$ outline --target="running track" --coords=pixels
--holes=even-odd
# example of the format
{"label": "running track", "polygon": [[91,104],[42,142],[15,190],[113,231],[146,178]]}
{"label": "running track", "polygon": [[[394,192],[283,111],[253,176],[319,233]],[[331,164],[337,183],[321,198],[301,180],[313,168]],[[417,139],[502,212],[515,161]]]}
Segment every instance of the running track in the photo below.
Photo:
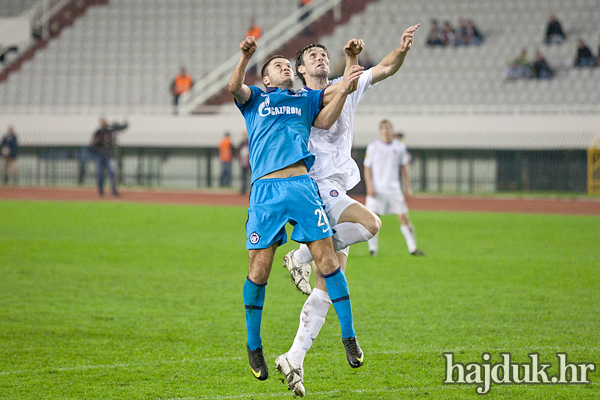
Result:
{"label": "running track", "polygon": [[[108,194],[101,199],[93,188],[30,187],[29,187],[0,187],[0,200],[72,201],[149,203],[158,204],[179,204],[233,206],[248,206],[248,196],[243,196],[232,191],[202,190],[126,189],[122,189],[120,198],[113,198]],[[489,196],[491,197],[418,195],[409,200],[408,205],[411,210],[462,211],[560,214],[600,216],[600,199],[578,198],[562,198],[558,199],[546,198]],[[364,203],[364,196],[358,196],[356,199]]]}

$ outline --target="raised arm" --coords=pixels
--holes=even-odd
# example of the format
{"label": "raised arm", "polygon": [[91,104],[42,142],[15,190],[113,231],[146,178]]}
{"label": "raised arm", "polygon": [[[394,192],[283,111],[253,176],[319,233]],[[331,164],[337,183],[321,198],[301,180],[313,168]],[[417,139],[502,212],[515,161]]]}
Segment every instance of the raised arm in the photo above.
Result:
{"label": "raised arm", "polygon": [[352,65],[344,75],[342,82],[331,101],[322,109],[313,122],[313,126],[325,130],[329,130],[340,116],[347,96],[351,91],[353,83],[358,80],[364,69],[364,68],[358,65]]}
{"label": "raised arm", "polygon": [[[346,65],[344,73],[348,72],[349,68],[353,65],[358,65],[358,56],[362,51],[364,47],[364,43],[362,39],[352,39],[344,46],[344,51],[346,58]],[[324,95],[323,104],[326,105],[332,100],[336,93],[339,89],[341,82],[334,85],[331,85],[326,88]],[[357,80],[351,88],[350,93],[354,92],[357,87]]]}
{"label": "raised arm", "polygon": [[380,63],[373,67],[372,72],[372,85],[387,78],[393,75],[397,72],[404,62],[408,52],[412,45],[414,37],[414,33],[421,24],[417,24],[410,27],[404,31],[401,37],[401,45],[385,57],[383,59]]}
{"label": "raised arm", "polygon": [[240,44],[241,56],[233,72],[228,85],[229,90],[240,104],[245,104],[251,96],[251,89],[243,83],[245,78],[246,69],[250,59],[256,50],[257,46],[256,39],[252,36],[247,36]]}

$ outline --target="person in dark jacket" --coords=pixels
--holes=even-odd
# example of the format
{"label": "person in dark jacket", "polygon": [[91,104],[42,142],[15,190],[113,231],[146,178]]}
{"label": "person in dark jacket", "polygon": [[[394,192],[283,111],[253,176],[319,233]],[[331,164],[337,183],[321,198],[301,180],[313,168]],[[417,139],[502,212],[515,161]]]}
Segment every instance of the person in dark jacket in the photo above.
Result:
{"label": "person in dark jacket", "polygon": [[9,178],[9,173],[13,178],[13,183],[17,185],[18,175],[18,169],[16,161],[18,150],[17,138],[12,126],[8,126],[7,132],[2,139],[0,147],[3,160],[3,182],[7,185]]}
{"label": "person in dark jacket", "polygon": [[577,53],[574,62],[574,67],[585,67],[587,66],[592,67],[596,66],[596,61],[590,49],[584,42],[582,39],[578,39],[578,44]]}
{"label": "person in dark jacket", "polygon": [[537,50],[535,56],[535,60],[533,64],[532,75],[533,78],[542,79],[549,79],[553,77],[554,73],[550,66],[545,58],[539,50]]}
{"label": "person in dark jacket", "polygon": [[563,43],[566,38],[564,32],[560,23],[554,14],[551,14],[549,17],[548,23],[546,31],[546,36],[544,42],[547,44],[559,44]]}
{"label": "person in dark jacket", "polygon": [[115,133],[127,128],[127,123],[121,124],[116,124],[109,125],[105,119],[101,117],[100,124],[100,128],[94,134],[90,146],[90,152],[95,156],[96,162],[96,172],[99,196],[103,196],[104,192],[104,170],[106,169],[111,183],[112,195],[116,197],[119,196],[116,185],[116,173],[115,152],[116,142]]}

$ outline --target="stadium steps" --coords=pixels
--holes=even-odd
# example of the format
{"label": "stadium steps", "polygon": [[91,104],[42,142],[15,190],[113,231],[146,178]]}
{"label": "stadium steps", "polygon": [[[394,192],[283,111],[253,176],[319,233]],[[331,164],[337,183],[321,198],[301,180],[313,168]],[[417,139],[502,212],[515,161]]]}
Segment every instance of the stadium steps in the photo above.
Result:
{"label": "stadium steps", "polygon": [[49,39],[38,38],[34,43],[0,73],[0,83],[6,81],[10,74],[20,69],[24,62],[32,59],[38,50],[45,48],[50,40],[56,39],[60,34],[61,30],[66,27],[72,25],[75,20],[83,15],[88,7],[106,5],[109,0],[72,0],[56,13],[49,21]]}
{"label": "stadium steps", "polygon": [[[341,18],[335,22],[333,10],[328,12],[312,24],[310,34],[306,35],[301,34],[289,41],[282,47],[275,51],[274,54],[280,54],[290,59],[293,59],[297,50],[311,43],[317,43],[321,37],[331,34],[334,30],[336,26],[342,25],[348,22],[352,16],[363,11],[366,8],[367,4],[377,0],[343,0],[341,10]],[[210,105],[221,105],[232,101],[231,95],[225,86],[217,95],[212,97],[194,111],[195,114],[203,113],[203,106]],[[260,80],[252,76],[247,76],[245,82],[248,85],[253,85],[260,84]]]}

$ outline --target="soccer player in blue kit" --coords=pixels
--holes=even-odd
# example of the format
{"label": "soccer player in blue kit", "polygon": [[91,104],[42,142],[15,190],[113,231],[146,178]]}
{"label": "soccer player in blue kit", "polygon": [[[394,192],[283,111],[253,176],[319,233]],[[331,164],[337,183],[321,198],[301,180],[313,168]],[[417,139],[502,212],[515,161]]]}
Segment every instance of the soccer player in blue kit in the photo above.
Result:
{"label": "soccer player in blue kit", "polygon": [[339,117],[347,96],[364,69],[347,61],[347,68],[341,83],[323,90],[305,91],[293,91],[294,75],[290,62],[284,56],[272,56],[262,67],[261,74],[266,92],[257,87],[244,85],[244,80],[247,66],[257,47],[255,37],[249,36],[240,43],[241,56],[231,77],[228,87],[245,119],[249,138],[250,165],[252,170],[250,203],[246,225],[247,238],[246,247],[249,251],[249,271],[243,290],[246,319],[248,358],[253,375],[260,380],[268,379],[268,368],[264,357],[260,329],[266,287],[276,248],[288,241],[284,225],[289,222],[293,226],[292,239],[308,245],[318,269],[323,275],[341,326],[343,343],[350,366],[362,365],[363,354],[356,339],[347,280],[334,251],[331,230],[315,182],[307,175],[316,158],[308,150],[308,140],[311,126],[329,130]]}

